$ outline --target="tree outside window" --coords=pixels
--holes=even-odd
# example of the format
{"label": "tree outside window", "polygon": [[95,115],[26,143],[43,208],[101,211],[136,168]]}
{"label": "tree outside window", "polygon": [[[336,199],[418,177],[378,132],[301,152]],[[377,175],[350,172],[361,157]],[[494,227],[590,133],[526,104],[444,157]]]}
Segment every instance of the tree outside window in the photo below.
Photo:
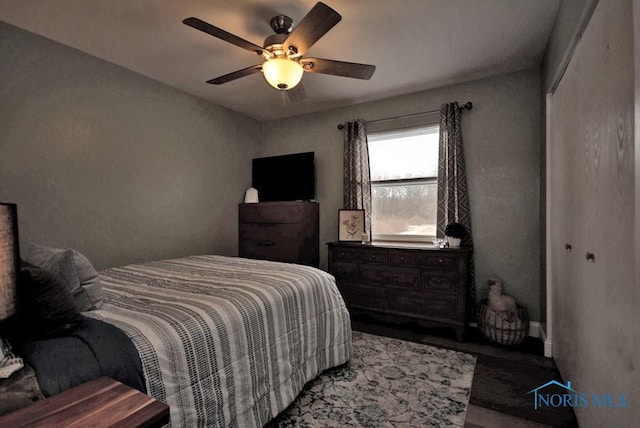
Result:
{"label": "tree outside window", "polygon": [[368,133],[368,141],[371,175],[372,197],[372,231],[374,240],[393,241],[431,241],[436,235],[438,154],[439,125],[429,125],[415,128],[372,133]]}

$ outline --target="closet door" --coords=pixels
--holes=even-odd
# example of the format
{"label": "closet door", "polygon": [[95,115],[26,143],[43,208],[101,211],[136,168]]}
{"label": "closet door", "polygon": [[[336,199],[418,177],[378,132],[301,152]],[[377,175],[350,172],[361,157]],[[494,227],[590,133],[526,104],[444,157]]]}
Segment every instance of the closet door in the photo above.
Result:
{"label": "closet door", "polygon": [[576,302],[576,297],[579,272],[576,269],[574,253],[582,246],[580,232],[583,228],[581,215],[582,189],[579,184],[583,169],[578,157],[578,149],[580,122],[580,112],[576,100],[579,93],[578,68],[574,60],[567,69],[563,78],[551,99],[550,123],[552,144],[549,148],[550,188],[550,212],[551,244],[549,250],[552,254],[551,265],[553,287],[551,296],[554,310],[552,321],[553,329],[553,355],[560,367],[573,359],[573,337],[571,333],[578,328],[579,313],[577,305],[568,305],[567,302]]}
{"label": "closet door", "polygon": [[[634,83],[632,2],[627,0],[600,1],[577,46],[567,69],[550,102],[549,191],[550,263],[552,290],[553,355],[564,379],[570,380],[579,391],[612,391],[634,397],[639,391],[636,367],[640,366],[639,348],[640,302],[635,292],[634,263],[634,122]],[[633,412],[608,412],[592,407],[575,408],[580,426],[634,426]],[[571,250],[565,249],[565,244],[571,244]]]}
{"label": "closet door", "polygon": [[[602,364],[628,367],[637,349],[631,350],[630,322],[639,309],[633,306],[634,279],[633,274],[634,188],[633,112],[634,96],[633,34],[631,1],[609,0],[600,4],[581,40],[579,54],[579,100],[581,125],[578,146],[582,167],[584,208],[581,246],[575,261],[580,264],[579,303],[583,312],[577,333],[580,339],[574,345],[582,360],[584,355],[598,356],[598,362],[593,361],[592,371]],[[594,388],[603,390],[602,383],[611,383],[610,373],[600,370],[590,379]],[[586,254],[593,254],[593,258],[587,259]]]}

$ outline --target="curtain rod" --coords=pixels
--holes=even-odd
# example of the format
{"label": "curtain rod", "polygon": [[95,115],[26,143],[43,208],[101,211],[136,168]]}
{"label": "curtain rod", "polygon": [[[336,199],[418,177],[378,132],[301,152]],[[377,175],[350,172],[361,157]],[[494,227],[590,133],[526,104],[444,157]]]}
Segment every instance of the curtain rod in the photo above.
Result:
{"label": "curtain rod", "polygon": [[[430,114],[439,113],[441,110],[433,110],[417,113],[386,118],[369,121],[366,123],[376,123],[383,122],[400,119],[405,119],[410,118],[417,117]],[[470,101],[459,107],[460,110],[466,109],[471,110],[474,105]],[[344,129],[344,124],[341,123],[337,125],[337,129],[340,130]]]}

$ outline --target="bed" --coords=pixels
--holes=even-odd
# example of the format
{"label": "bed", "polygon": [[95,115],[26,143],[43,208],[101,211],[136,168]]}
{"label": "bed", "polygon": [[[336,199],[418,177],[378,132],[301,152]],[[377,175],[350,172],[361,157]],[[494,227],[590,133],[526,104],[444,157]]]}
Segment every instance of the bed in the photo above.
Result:
{"label": "bed", "polygon": [[308,266],[212,255],[202,255],[169,260],[149,262],[108,269],[100,272],[102,303],[100,309],[83,312],[83,316],[112,325],[126,334],[138,353],[147,393],[171,406],[171,427],[261,427],[292,403],[305,384],[326,369],[346,363],[352,355],[350,318],[331,274]]}

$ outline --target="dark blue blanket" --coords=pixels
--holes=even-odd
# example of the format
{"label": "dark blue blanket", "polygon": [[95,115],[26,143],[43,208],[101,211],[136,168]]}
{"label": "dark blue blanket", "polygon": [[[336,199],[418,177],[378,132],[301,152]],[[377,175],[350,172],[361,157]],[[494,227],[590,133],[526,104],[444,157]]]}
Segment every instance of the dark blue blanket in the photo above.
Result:
{"label": "dark blue blanket", "polygon": [[35,369],[39,385],[44,395],[48,397],[88,381],[104,376],[110,377],[146,394],[145,381],[141,363],[137,350],[126,334],[114,326],[103,321],[83,317],[82,324],[66,336],[51,339],[32,341],[16,344],[17,354]]}

